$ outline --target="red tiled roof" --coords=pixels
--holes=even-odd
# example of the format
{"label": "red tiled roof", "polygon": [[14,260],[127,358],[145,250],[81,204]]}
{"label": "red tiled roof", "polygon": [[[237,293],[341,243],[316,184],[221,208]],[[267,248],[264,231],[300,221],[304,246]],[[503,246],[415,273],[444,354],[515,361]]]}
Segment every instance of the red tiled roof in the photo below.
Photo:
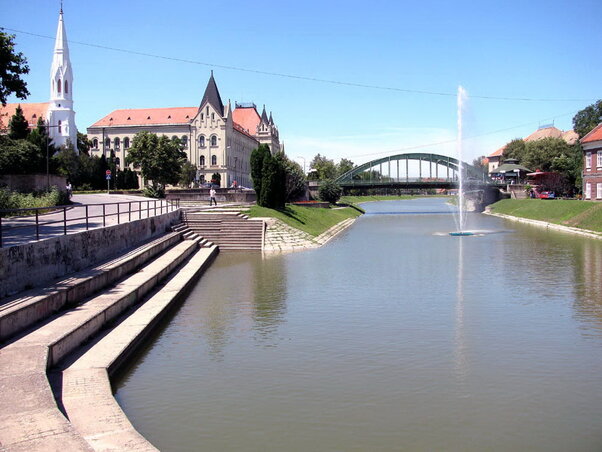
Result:
{"label": "red tiled roof", "polygon": [[502,156],[505,149],[507,145],[505,145],[503,146],[488,156],[491,157],[497,157]]}
{"label": "red tiled roof", "polygon": [[253,135],[257,132],[257,128],[260,123],[261,118],[254,107],[237,107],[232,113],[232,117],[235,123],[240,125],[252,135]]}
{"label": "red tiled roof", "polygon": [[581,143],[588,143],[596,141],[602,141],[602,123],[600,123],[580,140]]}
{"label": "red tiled roof", "polygon": [[563,132],[555,127],[546,127],[537,130],[524,139],[525,142],[536,141],[545,138],[563,138]]}
{"label": "red tiled roof", "polygon": [[239,124],[235,122],[233,122],[233,129],[257,141],[256,137],[255,137],[251,134],[243,127]]}
{"label": "red tiled roof", "polygon": [[49,102],[43,103],[8,103],[3,107],[0,103],[0,128],[4,129],[7,128],[10,120],[15,113],[17,107],[20,105],[23,112],[24,117],[28,120],[30,128],[36,127],[39,116],[40,117],[46,118]]}
{"label": "red tiled roof", "polygon": [[95,123],[91,127],[130,126],[169,124],[189,124],[196,115],[199,107],[175,107],[173,108],[126,109],[122,110],[116,110]]}

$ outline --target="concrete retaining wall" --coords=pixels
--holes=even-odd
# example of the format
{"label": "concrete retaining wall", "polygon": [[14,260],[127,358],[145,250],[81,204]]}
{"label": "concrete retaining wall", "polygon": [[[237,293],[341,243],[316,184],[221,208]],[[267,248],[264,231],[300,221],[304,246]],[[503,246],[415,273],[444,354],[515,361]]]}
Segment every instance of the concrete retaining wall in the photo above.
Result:
{"label": "concrete retaining wall", "polygon": [[[216,188],[216,199],[218,202],[239,203],[247,203],[256,202],[256,193],[252,190],[238,190],[231,188]],[[204,201],[209,202],[209,189],[201,188],[203,189],[170,190],[166,190],[166,199],[170,200],[177,199],[184,202],[189,201],[196,201],[194,202]]]}
{"label": "concrete retaining wall", "polygon": [[96,264],[154,237],[164,233],[173,225],[180,221],[180,210],[145,219],[137,220],[131,222],[48,239],[27,244],[0,249],[0,298],[27,289],[41,286],[55,279]]}
{"label": "concrete retaining wall", "polygon": [[45,190],[49,182],[50,187],[57,186],[59,189],[64,191],[66,186],[66,178],[58,175],[50,174],[48,178],[46,174],[29,174],[27,175],[4,175],[0,176],[0,186],[5,185],[11,190],[18,191]]}

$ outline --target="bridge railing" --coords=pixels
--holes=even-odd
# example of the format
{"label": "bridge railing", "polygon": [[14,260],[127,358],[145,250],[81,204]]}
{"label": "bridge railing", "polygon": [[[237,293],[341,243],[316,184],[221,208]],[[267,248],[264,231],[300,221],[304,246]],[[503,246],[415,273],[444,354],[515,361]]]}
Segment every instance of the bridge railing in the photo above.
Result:
{"label": "bridge railing", "polygon": [[180,199],[169,200],[161,199],[159,200],[147,200],[81,205],[77,204],[51,207],[11,209],[0,209],[0,248],[44,239],[99,227],[146,218],[174,211],[180,208]]}

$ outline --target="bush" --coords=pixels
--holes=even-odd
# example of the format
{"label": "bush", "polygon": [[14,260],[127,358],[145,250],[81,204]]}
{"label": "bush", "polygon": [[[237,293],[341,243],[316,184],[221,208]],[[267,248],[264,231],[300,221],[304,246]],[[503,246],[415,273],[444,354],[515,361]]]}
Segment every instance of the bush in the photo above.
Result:
{"label": "bush", "polygon": [[327,180],[322,182],[319,188],[319,198],[324,201],[334,204],[339,200],[342,194],[342,188],[332,180]]}
{"label": "bush", "polygon": [[164,198],[165,196],[164,188],[160,187],[156,188],[152,186],[147,186],[143,191],[143,195],[147,197],[154,198]]}
{"label": "bush", "polygon": [[[0,189],[0,209],[13,209],[36,208],[50,207],[70,204],[69,198],[66,192],[58,190],[58,187],[53,187],[50,192],[43,192],[23,193],[15,192],[5,189]],[[23,214],[29,215],[29,212],[23,212]]]}

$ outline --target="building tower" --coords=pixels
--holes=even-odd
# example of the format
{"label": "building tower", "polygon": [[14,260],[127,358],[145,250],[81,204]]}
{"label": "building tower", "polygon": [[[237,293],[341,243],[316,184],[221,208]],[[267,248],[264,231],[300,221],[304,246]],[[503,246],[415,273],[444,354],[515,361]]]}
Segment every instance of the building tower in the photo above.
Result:
{"label": "building tower", "polygon": [[73,109],[73,76],[72,67],[69,56],[69,52],[66,32],[63,19],[63,11],[61,6],[50,74],[50,100],[48,111],[47,119],[49,126],[49,135],[52,140],[55,147],[57,148],[66,144],[68,139],[77,152],[77,131],[75,123],[75,113]]}

